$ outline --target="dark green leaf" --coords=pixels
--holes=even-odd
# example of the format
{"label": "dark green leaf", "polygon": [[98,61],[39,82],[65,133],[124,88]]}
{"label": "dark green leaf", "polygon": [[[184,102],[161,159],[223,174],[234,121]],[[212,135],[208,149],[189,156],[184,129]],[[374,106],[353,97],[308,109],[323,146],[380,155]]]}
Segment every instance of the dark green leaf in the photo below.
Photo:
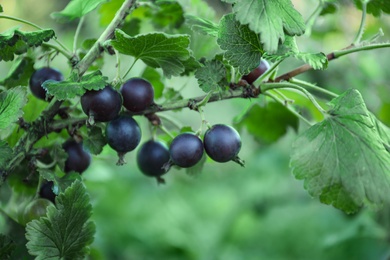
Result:
{"label": "dark green leaf", "polygon": [[187,64],[191,57],[191,53],[189,49],[189,35],[170,35],[163,33],[153,33],[131,37],[120,30],[116,30],[115,35],[116,39],[111,41],[112,46],[121,53],[135,57],[136,59],[140,59],[148,65],[154,68],[162,68],[165,76],[169,77],[174,76],[178,76],[185,71]]}
{"label": "dark green leaf", "polygon": [[42,45],[43,42],[46,42],[55,37],[54,31],[50,29],[36,31],[26,32],[19,31],[16,27],[0,34],[0,61],[2,60],[6,61],[10,61],[14,59],[14,55],[19,55],[25,53],[29,47],[36,47]]}
{"label": "dark green leaf", "polygon": [[79,181],[75,181],[70,187],[66,189],[64,193],[60,193],[56,199],[56,206],[52,205],[47,208],[47,216],[28,223],[26,227],[26,237],[28,241],[26,245],[30,254],[37,257],[37,259],[83,259],[89,251],[88,246],[93,242],[93,238],[95,231],[95,226],[93,222],[89,220],[92,214],[92,208],[89,197],[83,184]]}
{"label": "dark green leaf", "polygon": [[240,131],[242,128],[246,128],[249,133],[254,137],[257,142],[264,144],[269,144],[275,142],[280,138],[285,135],[289,127],[295,130],[298,130],[299,121],[297,117],[284,106],[279,103],[272,101],[264,105],[255,104],[248,109],[244,114],[240,116],[235,118],[234,123],[235,128]]}
{"label": "dark green leaf", "polygon": [[209,61],[206,61],[203,67],[200,68],[196,71],[195,76],[197,78],[199,86],[205,93],[212,91],[222,88],[226,88],[227,84],[226,77],[226,70],[224,65],[221,61],[217,60],[213,60]]}
{"label": "dark green leaf", "polygon": [[69,22],[75,19],[83,17],[83,16],[97,8],[101,3],[106,2],[106,0],[73,0],[61,11],[52,13],[51,16],[54,19],[58,22],[63,23]]}
{"label": "dark green leaf", "polygon": [[23,108],[27,101],[26,95],[27,90],[23,87],[17,87],[0,93],[0,129],[8,128],[11,124],[16,122],[23,114]]}
{"label": "dark green leaf", "polygon": [[324,53],[310,53],[300,52],[296,43],[295,38],[287,35],[285,41],[279,45],[278,51],[273,55],[264,55],[267,60],[273,61],[290,57],[294,57],[307,63],[315,69],[326,69],[328,64],[328,59]]}
{"label": "dark green leaf", "polygon": [[57,99],[62,100],[72,98],[83,95],[87,90],[96,90],[103,89],[107,85],[106,80],[107,82],[107,77],[103,76],[100,71],[96,71],[92,73],[84,76],[79,81],[75,81],[72,76],[68,79],[64,81],[59,82],[57,81],[49,80],[43,83],[42,86],[47,89],[48,93],[56,97]]}
{"label": "dark green leaf", "polygon": [[219,29],[217,24],[213,23],[214,22],[195,16],[191,15],[187,15],[185,16],[186,20],[186,23],[190,26],[192,30],[202,34],[209,35],[217,38]]}
{"label": "dark green leaf", "polygon": [[286,34],[291,36],[296,35],[302,35],[305,30],[305,23],[301,15],[294,8],[290,0],[275,0],[271,1],[267,0],[224,0],[225,2],[234,3],[233,9],[236,19],[243,25],[248,24],[250,29],[254,32],[261,35],[261,42],[263,45],[265,51],[272,53],[277,50],[279,42],[283,42]]}
{"label": "dark green leaf", "polygon": [[183,98],[180,92],[180,91],[175,90],[174,88],[166,87],[164,93],[164,98],[170,102],[179,101],[177,100],[182,100]]}
{"label": "dark green leaf", "polygon": [[338,7],[336,3],[329,2],[325,2],[323,6],[323,8],[320,14],[322,16],[328,14],[333,14],[337,12]]}
{"label": "dark green leaf", "polygon": [[[390,2],[387,0],[370,0],[368,4],[367,5],[367,12],[372,14],[377,17],[381,15],[382,13],[383,12],[387,14],[390,14]],[[361,0],[354,0],[355,3],[358,8],[361,9],[362,7]]]}
{"label": "dark green leaf", "polygon": [[121,29],[122,30],[127,34],[131,36],[134,36],[139,34],[140,33],[141,25],[141,21],[142,20],[134,18],[136,19],[132,19],[129,21],[125,21]]}
{"label": "dark green leaf", "polygon": [[0,13],[3,12],[3,8],[0,4]]}
{"label": "dark green leaf", "polygon": [[147,66],[142,75],[142,78],[144,78],[148,80],[152,85],[154,89],[154,98],[156,99],[161,98],[164,90],[164,85],[161,80],[161,76],[155,69],[148,67]]}
{"label": "dark green leaf", "polygon": [[97,155],[101,153],[103,149],[107,142],[105,136],[104,136],[101,128],[99,127],[93,127],[88,130],[88,134],[83,140],[83,145],[86,149],[88,151],[92,154]]}
{"label": "dark green leaf", "polygon": [[263,47],[260,41],[259,35],[251,31],[247,25],[242,25],[237,21],[235,19],[233,14],[228,14],[223,17],[220,22],[218,35],[218,39],[217,41],[221,48],[226,51],[224,56],[232,66],[238,68],[239,72],[243,75],[248,73],[258,65],[263,54]]}
{"label": "dark green leaf", "polygon": [[323,203],[330,204],[349,213],[355,212],[364,205],[377,207],[389,202],[390,184],[390,154],[386,149],[382,138],[378,131],[377,125],[373,121],[360,94],[357,90],[350,90],[329,102],[332,109],[328,112],[330,116],[323,121],[311,127],[300,135],[294,143],[291,158],[291,164],[295,178],[304,180],[304,186],[312,196],[319,197]]}
{"label": "dark green leaf", "polygon": [[6,78],[1,81],[0,84],[4,85],[7,88],[12,88],[18,86],[26,86],[29,84],[29,80],[34,71],[35,71],[33,66],[34,64],[34,60],[28,57],[22,57],[24,58],[19,59],[10,70]]}
{"label": "dark green leaf", "polygon": [[[16,244],[12,241],[10,237],[6,236],[7,235],[0,234],[0,259],[10,259],[11,257],[11,255],[14,250],[16,246]],[[0,7],[1,9],[1,5]]]}
{"label": "dark green leaf", "polygon": [[13,155],[12,153],[13,153],[12,149],[9,147],[8,143],[2,140],[0,140],[0,168],[3,168],[7,166],[9,160],[12,159]]}

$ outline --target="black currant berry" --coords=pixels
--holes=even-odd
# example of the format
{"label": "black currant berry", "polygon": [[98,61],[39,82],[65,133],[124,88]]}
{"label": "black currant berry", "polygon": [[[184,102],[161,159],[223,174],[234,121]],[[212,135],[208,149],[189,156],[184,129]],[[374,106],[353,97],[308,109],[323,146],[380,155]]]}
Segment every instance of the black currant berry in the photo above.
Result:
{"label": "black currant berry", "polygon": [[203,153],[204,147],[203,149],[203,144],[200,138],[196,135],[192,133],[182,133],[174,138],[171,144],[169,149],[172,162],[176,165],[181,167],[186,168],[193,166],[201,160]]}
{"label": "black currant berry", "polygon": [[232,160],[236,158],[241,148],[241,139],[239,133],[233,128],[229,126],[221,124],[218,124],[213,126],[207,130],[204,136],[204,147],[209,157],[215,161],[220,162],[226,162]]}
{"label": "black currant berry", "polygon": [[164,164],[168,163],[170,156],[169,151],[166,145],[159,141],[149,140],[143,144],[140,148],[137,153],[137,164],[142,173],[146,175],[151,177],[155,177],[159,180],[163,180],[159,177],[167,172],[163,168]]}
{"label": "black currant berry", "polygon": [[37,70],[33,73],[29,81],[29,83],[30,89],[33,95],[40,99],[45,100],[46,100],[46,89],[43,88],[42,85],[46,80],[62,81],[64,79],[62,73],[55,69],[49,68],[50,67],[45,67]]}
{"label": "black currant berry", "polygon": [[270,66],[268,62],[266,60],[262,59],[260,62],[259,66],[257,67],[248,74],[243,76],[242,79],[246,80],[248,84],[252,84],[255,81],[270,68]]}
{"label": "black currant berry", "polygon": [[97,91],[94,90],[88,91],[81,97],[81,103],[84,113],[90,117],[93,117],[93,121],[107,122],[117,117],[121,109],[122,103],[122,99],[120,93],[118,92],[109,85],[105,86],[107,87]]}
{"label": "black currant berry", "polygon": [[47,199],[54,203],[55,203],[55,197],[58,196],[54,193],[53,189],[54,187],[54,183],[51,181],[47,181],[49,182],[46,182],[40,187],[39,194],[40,197],[43,198]]}
{"label": "black currant berry", "polygon": [[[138,124],[131,116],[127,115],[122,115],[109,122],[106,127],[106,135],[107,141],[110,147],[117,151],[121,158],[124,154],[133,150],[137,147],[141,139],[141,130]],[[117,164],[123,164],[124,162],[120,159]]]}
{"label": "black currant berry", "polygon": [[123,103],[124,107],[130,111],[135,112],[143,111],[144,110],[153,104],[154,95],[154,91],[153,87],[150,82],[144,79],[140,78],[132,78],[127,81],[121,86],[120,91],[123,97]]}
{"label": "black currant berry", "polygon": [[62,147],[67,152],[68,156],[67,160],[65,162],[65,166],[64,171],[67,173],[71,171],[74,171],[80,173],[80,174],[84,172],[89,166],[91,161],[91,157],[90,153],[83,148],[82,143],[78,143],[74,140],[72,139],[65,142]]}

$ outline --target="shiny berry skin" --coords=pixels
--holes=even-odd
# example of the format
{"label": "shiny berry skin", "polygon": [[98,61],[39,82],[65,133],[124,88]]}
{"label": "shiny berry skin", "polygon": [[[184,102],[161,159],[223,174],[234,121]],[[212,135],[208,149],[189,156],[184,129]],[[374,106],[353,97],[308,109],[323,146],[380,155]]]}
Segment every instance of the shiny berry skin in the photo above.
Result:
{"label": "shiny berry skin", "polygon": [[239,133],[235,129],[230,126],[225,125],[221,124],[217,124],[212,126],[211,128],[207,130],[204,136],[204,147],[208,156],[212,159],[217,162],[226,162],[236,158],[241,148],[241,139]]}
{"label": "shiny berry skin", "polygon": [[37,70],[33,73],[29,81],[29,86],[31,91],[34,96],[40,99],[45,100],[46,100],[46,89],[43,88],[42,85],[46,80],[62,81],[64,80],[63,76],[61,72],[55,69],[47,67],[45,67]]}
{"label": "shiny berry skin", "polygon": [[109,122],[106,127],[106,136],[109,146],[119,153],[123,154],[129,152],[133,150],[137,147],[140,142],[141,138],[141,130],[138,124],[131,116],[126,115],[122,115]]}
{"label": "shiny berry skin", "polygon": [[166,173],[162,167],[169,161],[170,157],[169,151],[167,146],[161,142],[152,140],[150,140],[141,145],[137,153],[137,163],[138,167],[142,173],[148,176],[154,177],[158,177]]}
{"label": "shiny berry skin", "polygon": [[266,60],[262,59],[260,62],[259,66],[257,67],[248,74],[243,76],[242,79],[247,81],[248,84],[252,84],[255,81],[270,68],[270,66],[268,62]]}
{"label": "shiny berry skin", "polygon": [[54,185],[53,181],[48,181],[43,184],[40,189],[39,192],[40,197],[43,198],[47,199],[54,203],[55,203],[55,198],[57,195],[53,192]]}
{"label": "shiny berry skin", "polygon": [[174,138],[170,146],[169,150],[172,162],[176,165],[185,168],[192,167],[201,160],[204,151],[203,144],[200,138],[196,135],[192,133],[182,133]]}
{"label": "shiny berry skin", "polygon": [[103,122],[107,122],[117,117],[121,109],[122,103],[122,98],[119,92],[118,92],[109,85],[105,86],[107,87],[97,91],[94,90],[88,91],[81,97],[81,105],[84,113],[90,117],[92,116],[95,121]]}
{"label": "shiny berry skin", "polygon": [[140,78],[132,78],[127,81],[121,86],[120,91],[123,97],[123,103],[124,107],[130,111],[135,112],[143,111],[151,105],[153,104],[154,96],[154,91],[153,87],[150,82],[144,79]]}
{"label": "shiny berry skin", "polygon": [[63,149],[67,152],[68,156],[67,160],[65,162],[65,166],[64,170],[66,174],[67,173],[73,171],[80,173],[80,174],[84,172],[89,166],[91,162],[91,157],[90,153],[83,148],[82,143],[77,143],[74,139],[70,139],[63,144]]}

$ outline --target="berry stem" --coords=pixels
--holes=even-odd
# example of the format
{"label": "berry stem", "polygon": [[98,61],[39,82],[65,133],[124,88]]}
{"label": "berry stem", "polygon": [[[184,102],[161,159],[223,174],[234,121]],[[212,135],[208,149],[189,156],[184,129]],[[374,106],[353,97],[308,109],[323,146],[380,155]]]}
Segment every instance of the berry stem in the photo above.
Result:
{"label": "berry stem", "polygon": [[81,29],[83,25],[85,16],[84,16],[82,17],[81,17],[77,26],[74,37],[73,44],[73,53],[76,54],[77,44]]}
{"label": "berry stem", "polygon": [[127,78],[126,77],[130,72],[138,60],[139,59],[134,59],[133,63],[131,65],[125,73],[122,78],[123,79]]}
{"label": "berry stem", "polygon": [[52,44],[46,43],[42,43],[42,46],[47,47],[56,51],[60,53],[69,60],[70,60],[74,57],[71,54],[58,46]]}
{"label": "berry stem", "polygon": [[364,30],[366,21],[367,7],[367,2],[369,1],[360,1],[362,5],[362,16],[360,26],[357,34],[353,43],[354,46],[357,46],[359,44],[364,33]]}
{"label": "berry stem", "polygon": [[334,98],[340,96],[335,93],[325,89],[317,86],[308,82],[300,80],[293,78],[294,79],[290,79],[289,82],[296,84],[308,89],[311,89],[318,92],[322,93],[331,97]]}
{"label": "berry stem", "polygon": [[279,65],[284,59],[280,59],[282,60],[277,61],[271,65],[271,67],[266,71],[257,79],[256,79],[254,83],[258,82],[262,82],[267,78],[277,69]]}

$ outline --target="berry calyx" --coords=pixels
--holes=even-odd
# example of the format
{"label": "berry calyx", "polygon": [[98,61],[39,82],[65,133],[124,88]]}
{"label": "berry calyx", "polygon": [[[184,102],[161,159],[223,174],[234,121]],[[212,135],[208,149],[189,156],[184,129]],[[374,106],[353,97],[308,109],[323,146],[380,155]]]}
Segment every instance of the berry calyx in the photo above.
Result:
{"label": "berry calyx", "polygon": [[226,162],[231,160],[235,160],[241,148],[241,139],[239,134],[233,127],[226,125],[220,124],[216,124],[206,131],[204,138],[204,147],[208,156],[212,159],[217,162]]}
{"label": "berry calyx", "polygon": [[203,155],[203,144],[200,138],[196,135],[192,133],[182,133],[175,137],[172,142],[169,149],[171,160],[174,164],[183,168],[187,168],[193,166],[200,161]]}
{"label": "berry calyx", "polygon": [[248,84],[252,84],[255,81],[270,68],[270,66],[268,62],[266,60],[262,59],[260,62],[259,66],[257,67],[248,74],[243,76],[242,77],[243,80],[247,81]]}
{"label": "berry calyx", "polygon": [[124,164],[123,156],[128,152],[132,151],[137,147],[140,142],[141,138],[141,130],[138,124],[131,116],[127,115],[122,115],[109,122],[106,127],[106,135],[107,141],[110,147],[117,151],[119,156],[119,160],[117,164],[120,165]]}
{"label": "berry calyx", "polygon": [[31,91],[34,96],[42,100],[46,100],[46,90],[42,85],[45,81],[50,80],[59,81],[63,81],[64,78],[62,73],[59,71],[55,69],[47,67],[45,67],[37,70],[33,73],[29,81],[29,86]]}
{"label": "berry calyx", "polygon": [[65,161],[65,165],[64,169],[65,173],[67,173],[73,171],[80,173],[80,174],[84,172],[89,166],[91,162],[91,157],[90,153],[83,148],[82,143],[79,143],[72,139],[70,139],[63,144],[63,149],[67,152],[68,156],[67,160]]}
{"label": "berry calyx", "polygon": [[122,98],[119,92],[118,92],[109,85],[104,88],[96,91],[94,90],[87,91],[81,98],[81,105],[83,110],[85,114],[89,116],[91,125],[94,122],[92,121],[107,122],[117,117],[121,109],[122,103]]}
{"label": "berry calyx", "polygon": [[141,145],[137,153],[137,163],[138,167],[143,174],[150,177],[156,177],[159,183],[164,183],[164,180],[160,177],[167,172],[162,168],[168,162],[170,158],[170,154],[168,148],[164,143],[158,141],[150,140]]}
{"label": "berry calyx", "polygon": [[153,87],[150,82],[144,79],[140,78],[132,78],[127,81],[121,86],[120,91],[123,97],[123,103],[124,107],[130,111],[135,112],[143,111],[151,105],[153,104],[154,96],[154,91]]}

